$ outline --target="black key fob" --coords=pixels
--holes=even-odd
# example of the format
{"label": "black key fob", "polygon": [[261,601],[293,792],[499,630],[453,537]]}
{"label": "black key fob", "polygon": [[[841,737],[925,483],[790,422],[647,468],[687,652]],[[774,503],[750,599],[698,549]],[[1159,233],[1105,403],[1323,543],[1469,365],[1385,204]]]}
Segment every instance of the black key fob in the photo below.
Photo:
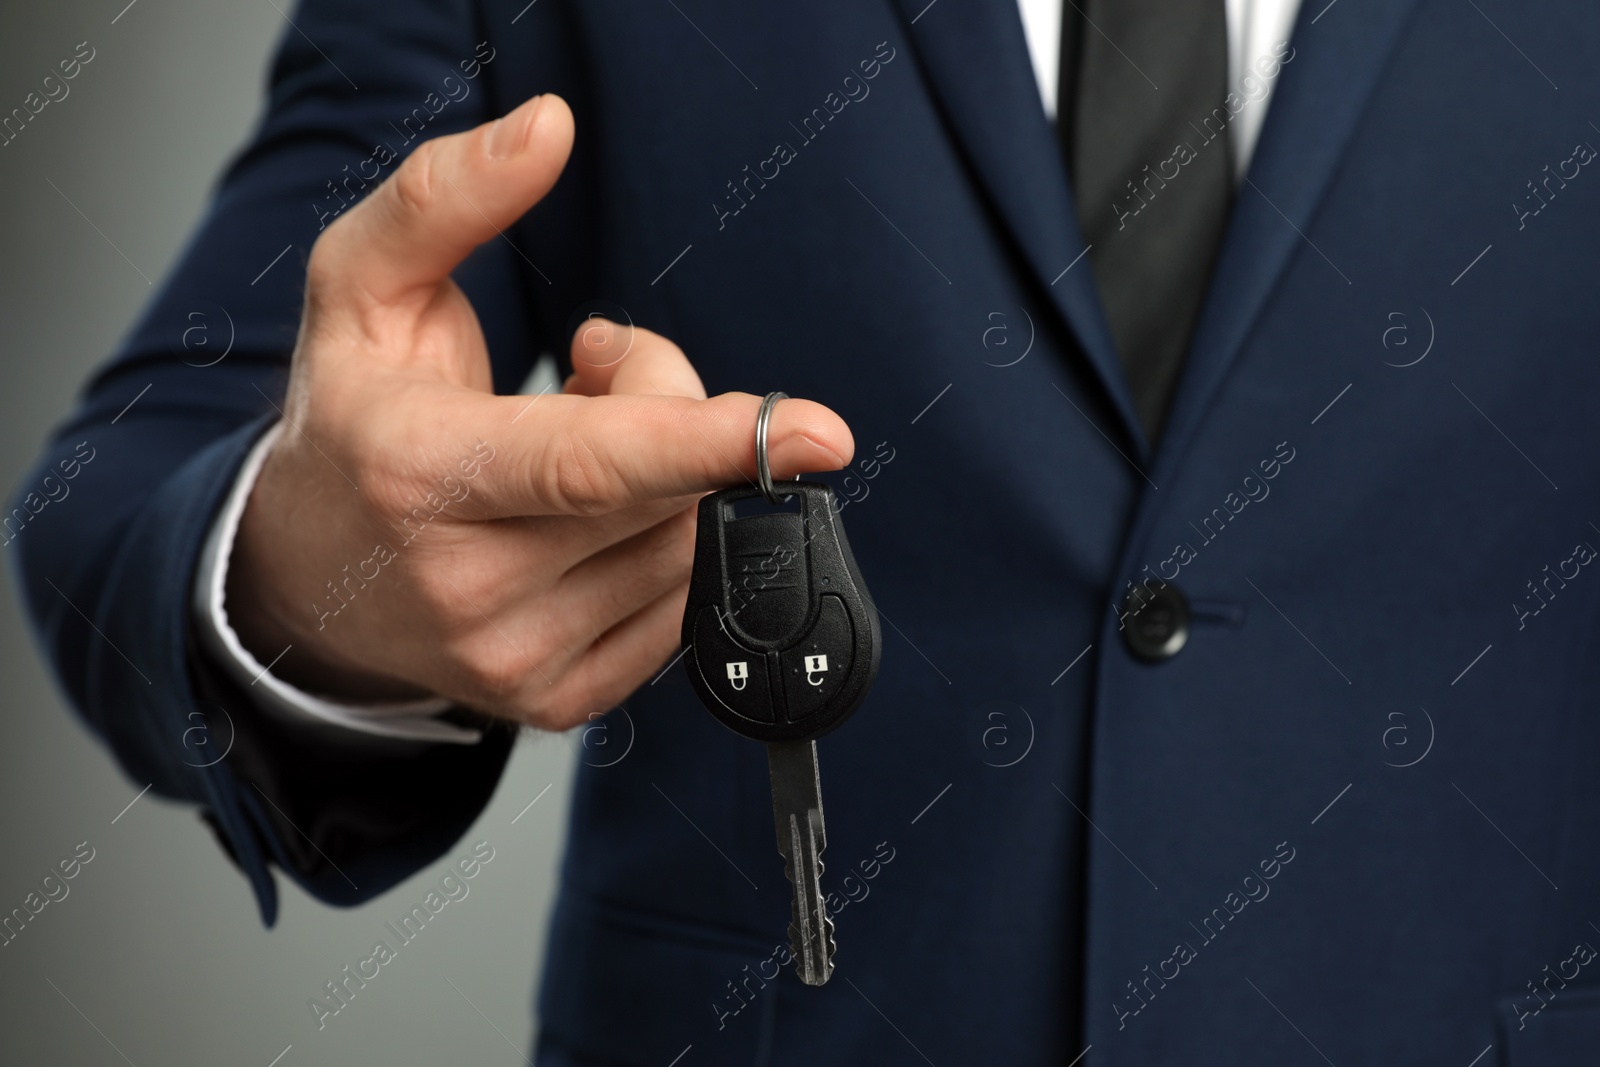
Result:
{"label": "black key fob", "polygon": [[711,493],[699,502],[695,559],[682,630],[687,671],[700,699],[718,720],[742,736],[765,743],[813,740],[840,726],[863,701],[879,669],[881,638],[877,613],[850,550],[837,510],[833,490],[822,482],[795,480],[775,483],[775,491],[785,502],[775,506],[754,486]]}

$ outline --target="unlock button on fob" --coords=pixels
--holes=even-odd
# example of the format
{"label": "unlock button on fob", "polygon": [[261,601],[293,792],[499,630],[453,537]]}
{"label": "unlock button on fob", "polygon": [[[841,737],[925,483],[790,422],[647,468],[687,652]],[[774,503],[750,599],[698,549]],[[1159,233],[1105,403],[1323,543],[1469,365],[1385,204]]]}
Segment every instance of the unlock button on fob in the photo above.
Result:
{"label": "unlock button on fob", "polygon": [[805,638],[779,656],[789,722],[801,723],[826,707],[850,675],[855,638],[851,621],[842,601],[836,595],[820,596],[820,616]]}
{"label": "unlock button on fob", "polygon": [[707,686],[727,708],[745,719],[771,724],[775,719],[765,654],[743,648],[733,641],[721,624],[716,606],[708,606],[701,611],[696,623],[693,645],[697,666]]}

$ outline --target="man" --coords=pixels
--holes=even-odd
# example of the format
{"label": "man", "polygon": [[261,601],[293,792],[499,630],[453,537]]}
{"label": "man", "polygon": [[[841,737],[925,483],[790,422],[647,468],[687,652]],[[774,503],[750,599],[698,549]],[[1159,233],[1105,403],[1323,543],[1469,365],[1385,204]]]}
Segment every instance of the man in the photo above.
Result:
{"label": "man", "polygon": [[[1590,257],[1600,226],[1589,174],[1599,13],[1561,2],[1538,16],[1449,0],[1350,0],[1325,6],[1159,2],[1053,5],[911,0],[768,10],[546,4],[307,4],[279,54],[267,116],[167,287],[44,457],[54,470],[87,440],[96,455],[71,522],[43,510],[16,534],[39,629],[74,700],[131,771],[200,804],[273,920],[272,864],[333,903],[370,897],[448,850],[492,792],[515,722],[558,730],[625,702],[630,756],[581,773],[540,1003],[541,1063],[761,1062],[1276,1063],[1580,1063],[1600,1030],[1589,895],[1598,888],[1593,577],[1597,464]],[[840,981],[806,989],[782,965],[788,893],[774,847],[763,752],[712,722],[674,664],[697,494],[752,478],[756,394],[784,389],[771,431],[777,475],[836,470],[852,544],[886,623],[883,669],[863,711],[822,746]],[[238,756],[202,770],[182,759],[188,717],[215,705],[238,723]],[[226,309],[237,335],[223,361],[183,349],[188,314]],[[541,350],[565,354],[561,395],[510,397]]]}

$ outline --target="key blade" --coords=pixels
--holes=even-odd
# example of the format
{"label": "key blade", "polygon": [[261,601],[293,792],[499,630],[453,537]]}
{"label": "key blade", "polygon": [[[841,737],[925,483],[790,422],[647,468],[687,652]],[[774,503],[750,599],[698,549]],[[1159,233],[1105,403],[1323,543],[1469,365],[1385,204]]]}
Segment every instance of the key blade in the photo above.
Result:
{"label": "key blade", "polygon": [[789,935],[798,975],[806,985],[821,986],[827,982],[833,972],[834,926],[827,913],[820,885],[822,863],[817,843],[820,819],[816,811],[808,812],[803,826],[798,815],[790,814],[789,848],[791,855],[798,857],[798,863],[786,856],[786,871],[795,886]]}
{"label": "key blade", "polygon": [[790,941],[799,977],[806,985],[819,986],[827,981],[833,972],[834,926],[827,912],[821,884],[826,836],[820,792],[820,778],[815,741],[772,743],[768,747],[777,840],[785,865],[785,872],[793,887]]}

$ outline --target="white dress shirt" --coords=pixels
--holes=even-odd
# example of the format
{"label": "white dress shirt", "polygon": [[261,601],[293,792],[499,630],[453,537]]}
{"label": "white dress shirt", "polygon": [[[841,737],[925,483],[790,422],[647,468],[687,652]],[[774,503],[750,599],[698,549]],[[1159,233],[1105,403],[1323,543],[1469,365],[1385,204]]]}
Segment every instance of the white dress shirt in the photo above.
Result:
{"label": "white dress shirt", "polygon": [[[1246,96],[1245,78],[1251,74],[1258,59],[1273,56],[1275,46],[1289,39],[1301,0],[1226,0],[1229,47],[1229,89]],[[1066,2],[1081,7],[1082,0],[1018,0],[1025,34],[1045,113],[1053,120],[1056,116],[1061,21]],[[1245,174],[1277,79],[1257,78],[1265,84],[1265,93],[1238,113],[1229,124],[1231,150],[1234,154],[1234,173],[1239,179]],[[1089,33],[1099,32],[1091,27],[1083,31]]]}
{"label": "white dress shirt", "polygon": [[[269,713],[306,722],[316,722],[374,735],[441,742],[476,743],[480,732],[456,726],[433,717],[450,706],[443,699],[398,704],[349,705],[307,693],[281,680],[244,648],[227,618],[224,593],[230,553],[244,507],[266,455],[281,430],[281,423],[262,437],[245,462],[204,546],[192,593],[192,603],[201,641],[215,660]],[[1237,177],[1245,175],[1277,78],[1260,76],[1257,60],[1281,57],[1276,48],[1289,38],[1300,0],[1226,0],[1229,46],[1229,88],[1252,101],[1234,116],[1228,127]],[[1018,0],[1026,39],[1045,114],[1055,119],[1063,0]],[[558,390],[554,360],[543,356],[521,391],[526,394]]]}

